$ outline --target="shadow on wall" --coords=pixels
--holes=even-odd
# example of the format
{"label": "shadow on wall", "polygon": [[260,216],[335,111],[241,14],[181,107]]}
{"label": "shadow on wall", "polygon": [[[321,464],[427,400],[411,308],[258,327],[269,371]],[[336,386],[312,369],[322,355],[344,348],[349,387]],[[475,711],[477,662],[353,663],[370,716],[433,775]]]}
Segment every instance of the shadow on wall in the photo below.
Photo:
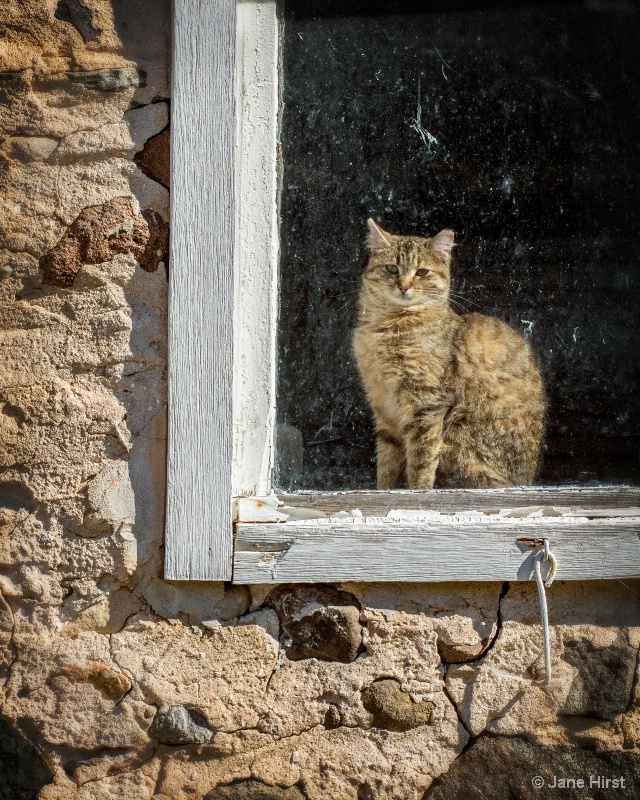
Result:
{"label": "shadow on wall", "polygon": [[0,800],[32,800],[42,787],[50,783],[53,778],[53,772],[39,751],[13,727],[5,717],[0,715],[0,775],[2,779],[0,787]]}

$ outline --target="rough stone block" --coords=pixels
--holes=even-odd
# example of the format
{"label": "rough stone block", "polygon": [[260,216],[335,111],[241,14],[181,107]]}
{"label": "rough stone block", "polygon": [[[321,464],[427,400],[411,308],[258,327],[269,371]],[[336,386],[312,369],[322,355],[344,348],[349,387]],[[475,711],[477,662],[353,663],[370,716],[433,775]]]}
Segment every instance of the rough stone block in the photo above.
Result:
{"label": "rough stone block", "polygon": [[54,14],[55,18],[72,24],[80,34],[85,42],[94,41],[98,40],[101,32],[101,29],[93,25],[93,15],[91,9],[86,6],[81,4],[78,0],[59,0]]}
{"label": "rough stone block", "polygon": [[281,641],[290,660],[299,660],[311,658],[348,663],[355,660],[362,645],[362,627],[359,620],[360,614],[359,603],[353,595],[328,586],[307,587],[279,587],[270,596],[268,602],[278,613],[282,630]]}
{"label": "rough stone block", "polygon": [[163,744],[171,745],[202,744],[211,740],[214,732],[208,727],[204,718],[196,712],[183,706],[179,705],[170,707],[167,711],[158,713],[155,717],[148,734]]}
{"label": "rough stone block", "polygon": [[156,136],[148,140],[141,151],[135,157],[135,161],[143,172],[149,177],[154,180],[169,188],[170,184],[170,132],[168,128]]}
{"label": "rough stone block", "polygon": [[105,92],[116,92],[146,86],[147,75],[145,70],[137,68],[107,68],[98,70],[84,71],[72,71],[67,73],[68,80],[81,84],[88,89]]}
{"label": "rough stone block", "polygon": [[[521,738],[507,738],[482,736],[476,741],[457,759],[449,770],[424,796],[432,800],[507,800],[514,797],[520,800],[538,800],[555,794],[573,800],[582,800],[589,797],[606,798],[623,797],[640,784],[640,755],[633,753],[595,752],[583,749],[558,747],[546,747],[535,745]],[[599,791],[597,783],[590,786],[591,775],[596,781],[600,778],[625,778],[627,791],[620,786],[616,789],[601,787],[605,791]],[[553,787],[557,779],[584,779],[584,787]]]}
{"label": "rough stone block", "polygon": [[117,254],[132,253],[146,271],[154,271],[161,262],[166,264],[168,257],[168,226],[159,214],[149,209],[141,214],[135,214],[130,198],[118,197],[102,205],[85,208],[54,247],[40,259],[40,266],[44,271],[44,282],[63,287],[71,286],[78,272],[84,264],[98,264],[110,261]]}
{"label": "rough stone block", "polygon": [[372,714],[372,725],[392,731],[403,732],[422,725],[428,725],[434,708],[434,703],[428,701],[414,702],[409,695],[401,690],[398,680],[384,678],[371,683],[362,693],[363,706]]}
{"label": "rough stone block", "polygon": [[120,462],[108,466],[103,470],[88,484],[87,493],[88,500],[94,514],[89,513],[85,516],[84,525],[92,531],[102,532],[105,524],[112,530],[114,525],[135,520],[135,499],[132,491],[127,462]]}
{"label": "rough stone block", "polygon": [[572,683],[564,706],[560,713],[567,715],[578,715],[603,719],[609,719],[624,712],[630,703],[637,658],[637,650],[626,644],[619,644],[597,650],[590,641],[584,640],[579,642],[565,645],[564,659],[579,671]]}
{"label": "rough stone block", "polygon": [[122,673],[115,670],[102,662],[90,660],[86,660],[84,664],[75,664],[66,666],[58,674],[64,676],[71,684],[91,684],[108,698],[115,701],[121,699],[123,695],[131,689],[131,681]]}
{"label": "rough stone block", "polygon": [[179,705],[197,709],[211,728],[220,731],[236,731],[257,726],[258,720],[269,710],[265,698],[265,689],[277,659],[271,638],[259,625],[219,626],[210,631],[184,625],[177,621],[173,624],[154,616],[148,619],[135,618],[121,632],[111,635],[111,648],[117,664],[130,676],[148,703],[164,708]]}

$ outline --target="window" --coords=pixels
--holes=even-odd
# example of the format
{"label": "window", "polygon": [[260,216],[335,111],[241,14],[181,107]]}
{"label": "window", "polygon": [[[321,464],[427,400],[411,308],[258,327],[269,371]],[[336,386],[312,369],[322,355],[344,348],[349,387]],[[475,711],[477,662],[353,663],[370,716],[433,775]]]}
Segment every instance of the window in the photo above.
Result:
{"label": "window", "polygon": [[[505,320],[531,341],[543,367],[549,402],[544,460],[537,482],[543,485],[637,483],[640,478],[640,422],[636,409],[639,388],[640,246],[636,235],[640,198],[635,176],[640,168],[637,131],[640,108],[635,87],[640,68],[636,45],[640,29],[640,13],[628,3],[561,3],[430,2],[338,3],[328,0],[284,0],[281,15],[281,139],[283,167],[280,214],[277,423],[286,424],[282,465],[276,472],[277,489],[362,489],[375,487],[375,431],[350,349],[361,272],[366,261],[366,218],[372,217],[393,234],[432,235],[447,227],[456,231],[451,302],[457,312],[476,311]],[[293,426],[304,443],[304,453],[291,465]]]}
{"label": "window", "polygon": [[[278,493],[285,513],[273,495],[275,421],[290,425],[289,437],[312,439],[286,399],[310,356],[285,359],[283,345],[300,341],[286,270],[295,270],[294,237],[308,250],[313,238],[290,222],[307,219],[323,241],[325,258],[338,250],[354,275],[363,267],[358,224],[372,214],[390,214],[389,228],[411,218],[410,191],[394,206],[371,174],[363,177],[372,186],[366,203],[360,187],[351,198],[348,219],[339,203],[325,219],[299,210],[323,198],[300,195],[291,176],[305,164],[290,157],[301,137],[286,139],[281,221],[290,226],[278,235],[280,28],[272,0],[226,0],[187,8],[184,2],[175,3],[174,78],[172,141],[172,253],[170,331],[170,419],[166,577],[253,582],[373,580],[501,580],[530,579],[533,554],[546,534],[560,560],[559,578],[621,577],[640,574],[637,488],[604,486],[382,493],[366,491],[372,439],[362,424],[357,434],[369,447],[357,463],[344,446],[338,481],[331,473],[331,449],[304,459],[320,467],[308,481],[291,455],[279,464],[280,485],[287,489],[305,486],[307,494]],[[291,15],[284,23],[284,93],[290,104],[314,83],[312,78],[286,81],[324,57],[322,47],[354,45],[354,64],[371,36],[362,22],[345,21],[331,4],[289,0]],[[391,104],[411,92],[409,118],[393,115],[413,138],[412,170],[432,172],[437,136],[426,127],[427,112],[434,114],[434,93],[415,55],[422,46],[413,32],[408,42],[381,25],[380,47],[415,49],[395,60],[397,96],[385,89]],[[529,175],[512,175],[511,164],[500,171],[500,149],[489,139],[481,146],[494,151],[493,162],[467,147],[467,162],[493,181],[501,201],[478,211],[499,244],[496,208],[509,220],[520,181],[531,182],[531,197],[555,163],[531,154]],[[444,98],[449,83],[453,99],[463,86],[472,94],[482,68],[463,79],[454,75],[457,64],[434,40],[428,48]],[[539,123],[539,105],[546,103],[563,113],[579,113],[562,99],[570,83],[560,78],[550,89],[542,76],[541,93],[525,113],[524,130]],[[462,210],[469,199],[449,181],[447,191],[418,197],[434,204],[433,223],[445,214],[447,203]],[[451,44],[473,42],[468,33],[470,2],[449,33]],[[365,132],[381,160],[392,152],[369,116]],[[309,186],[327,184],[307,141]],[[307,14],[310,7],[330,9],[331,36]],[[475,248],[461,248],[462,268],[483,269]],[[506,80],[514,73],[505,54],[491,67]],[[441,119],[463,128],[465,116],[449,108]],[[528,238],[511,245],[532,247],[538,233],[529,220]],[[325,125],[317,153],[325,156],[332,128]],[[278,240],[282,243],[281,269],[286,285],[278,287]],[[322,407],[345,410],[345,397],[334,398]],[[318,118],[326,112],[316,96],[309,101]],[[296,123],[284,107],[283,134]],[[548,151],[557,155],[576,145],[564,142]],[[637,263],[637,246],[629,240],[629,263]],[[344,480],[351,467],[360,478],[350,484]],[[589,320],[594,314],[580,301],[578,310]],[[329,187],[330,194],[345,191],[345,173],[340,186]],[[276,339],[279,290],[282,326]],[[234,547],[231,513],[239,520]],[[331,241],[330,215],[340,230]],[[310,114],[302,114],[297,127],[309,125]],[[349,110],[369,102],[366,92]],[[531,261],[520,260],[521,272],[531,270]],[[518,324],[528,319],[516,304]],[[496,25],[485,15],[483,24],[493,31]],[[527,143],[517,142],[527,163]],[[506,270],[514,255],[502,253]],[[503,115],[496,113],[493,126],[504,123]],[[280,369],[276,377],[276,353],[280,347]],[[325,492],[332,487],[362,491]],[[324,356],[315,354],[314,372]],[[368,2],[368,12],[384,10]],[[461,156],[451,144],[450,158]],[[352,184],[362,178],[355,167]],[[375,69],[368,90],[375,90]],[[330,286],[325,295],[335,305]],[[385,175],[398,168],[397,158]],[[475,61],[484,63],[480,47]],[[606,189],[609,203],[616,194]]]}

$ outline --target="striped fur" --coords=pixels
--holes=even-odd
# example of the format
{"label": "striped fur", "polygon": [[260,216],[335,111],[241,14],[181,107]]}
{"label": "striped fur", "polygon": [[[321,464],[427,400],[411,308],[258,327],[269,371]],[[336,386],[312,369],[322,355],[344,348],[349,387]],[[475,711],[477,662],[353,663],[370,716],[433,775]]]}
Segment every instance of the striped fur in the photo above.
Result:
{"label": "striped fur", "polygon": [[460,316],[449,307],[449,281],[453,231],[446,230],[431,239],[390,235],[369,220],[369,261],[364,273],[359,301],[359,317],[352,344],[367,396],[374,412],[377,434],[377,486],[382,489],[395,488],[404,472],[410,489],[422,489],[437,486],[484,488],[531,484],[535,479],[544,431],[545,399],[541,375],[527,342],[503,321],[475,313]]}

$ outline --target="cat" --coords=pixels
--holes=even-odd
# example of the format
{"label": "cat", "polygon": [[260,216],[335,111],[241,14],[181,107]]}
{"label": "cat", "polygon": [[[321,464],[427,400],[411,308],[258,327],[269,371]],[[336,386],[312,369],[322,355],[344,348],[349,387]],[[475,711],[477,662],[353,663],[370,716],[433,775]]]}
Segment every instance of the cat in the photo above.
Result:
{"label": "cat", "polygon": [[450,266],[455,233],[447,228],[431,238],[390,235],[369,218],[369,260],[363,275],[352,348],[375,419],[377,438],[377,485],[379,489],[395,488],[404,472],[410,489],[429,489],[434,487],[489,488],[531,484],[536,476],[544,430],[546,404],[542,376],[529,346],[523,337],[502,321],[477,313],[459,315],[449,306]]}

